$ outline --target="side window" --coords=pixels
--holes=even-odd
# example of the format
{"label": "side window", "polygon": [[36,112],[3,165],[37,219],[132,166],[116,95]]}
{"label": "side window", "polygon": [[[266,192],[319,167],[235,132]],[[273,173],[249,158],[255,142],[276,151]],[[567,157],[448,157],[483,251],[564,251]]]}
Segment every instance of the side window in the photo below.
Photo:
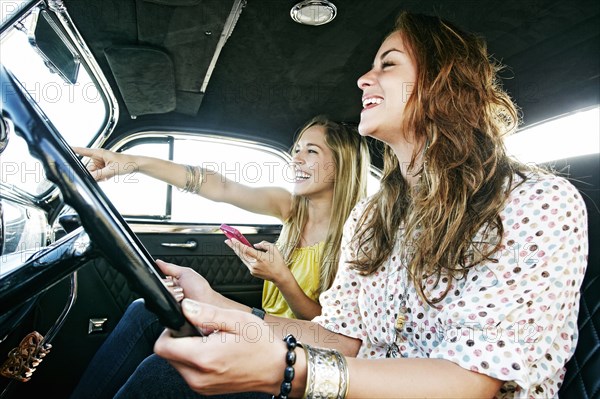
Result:
{"label": "side window", "polygon": [[[140,138],[123,152],[132,154],[151,156],[184,164],[199,165],[209,170],[216,170],[227,178],[247,185],[260,187],[269,186],[279,186],[291,191],[294,176],[289,166],[289,157],[284,152],[241,140],[223,139],[209,137],[199,138],[187,136],[169,138],[165,137],[162,142],[149,137],[146,143]],[[145,219],[166,220],[176,223],[208,223],[215,224],[226,223],[249,224],[282,224],[278,219],[245,211],[228,204],[214,202],[194,194],[186,193],[157,180],[138,173],[117,177],[101,184],[102,188],[121,213],[127,217]]]}
{"label": "side window", "polygon": [[[133,172],[135,173],[115,177],[100,184],[106,194],[117,208],[122,215],[126,216],[159,219],[167,219],[169,214],[168,207],[168,196],[169,186],[157,180],[142,174]],[[159,158],[162,159],[169,159],[170,146],[168,142],[165,141],[161,142],[142,142],[122,152]],[[120,165],[121,168],[135,170],[135,165]]]}

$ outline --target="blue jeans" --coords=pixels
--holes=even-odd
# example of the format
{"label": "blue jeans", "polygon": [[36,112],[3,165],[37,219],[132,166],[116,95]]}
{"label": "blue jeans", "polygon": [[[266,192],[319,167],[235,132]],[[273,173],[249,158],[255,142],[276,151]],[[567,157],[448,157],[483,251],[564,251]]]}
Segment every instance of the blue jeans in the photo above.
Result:
{"label": "blue jeans", "polygon": [[[99,349],[90,363],[72,394],[71,399],[100,399],[117,397],[121,399],[136,398],[192,398],[196,399],[205,397],[192,391],[180,375],[167,361],[153,354],[153,346],[163,329],[154,313],[147,310],[143,301],[139,299],[130,304],[125,313],[113,331]],[[210,396],[215,399],[270,399],[272,395],[257,393],[238,394]]]}
{"label": "blue jeans", "polygon": [[133,373],[141,362],[147,357],[153,353],[153,346],[163,329],[154,313],[147,310],[142,299],[138,299],[129,305],[125,313],[113,331],[99,349],[90,363],[72,394],[71,399],[95,399],[112,398],[119,389]]}
{"label": "blue jeans", "polygon": [[[152,398],[161,399],[198,399],[207,397],[199,394],[191,390],[185,381],[177,371],[165,360],[156,355],[152,355],[144,360],[122,388],[118,392],[114,399],[148,399]],[[239,393],[235,394],[216,395],[208,397],[213,399],[271,399],[272,395],[264,393]]]}

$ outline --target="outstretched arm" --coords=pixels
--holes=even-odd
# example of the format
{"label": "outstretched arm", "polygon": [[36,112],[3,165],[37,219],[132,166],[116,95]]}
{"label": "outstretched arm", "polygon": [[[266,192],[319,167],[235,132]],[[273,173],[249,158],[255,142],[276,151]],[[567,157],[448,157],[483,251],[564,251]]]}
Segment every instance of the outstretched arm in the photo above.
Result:
{"label": "outstretched arm", "polygon": [[[283,220],[287,219],[291,210],[292,197],[290,193],[283,188],[275,187],[256,188],[247,186],[226,178],[219,173],[211,170],[203,170],[202,181],[198,194],[213,201],[225,202],[252,212],[273,216]],[[186,186],[188,173],[186,165],[151,157],[119,153],[103,149],[92,149],[81,147],[72,147],[77,154],[90,158],[88,169],[94,178],[98,181],[106,180],[118,175],[122,175],[139,172],[177,187],[182,188]]]}

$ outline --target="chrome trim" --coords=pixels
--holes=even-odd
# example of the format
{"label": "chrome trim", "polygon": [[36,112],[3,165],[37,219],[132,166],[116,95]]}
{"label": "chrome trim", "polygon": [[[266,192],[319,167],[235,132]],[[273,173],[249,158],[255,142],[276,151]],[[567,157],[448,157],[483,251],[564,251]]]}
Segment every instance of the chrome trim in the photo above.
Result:
{"label": "chrome trim", "polygon": [[11,134],[11,130],[7,120],[6,122],[0,113],[0,154],[5,150],[8,144]]}
{"label": "chrome trim", "polygon": [[87,252],[91,250],[92,243],[88,234],[86,233],[85,233],[80,235],[74,243],[74,250],[75,248],[74,255],[77,256],[82,256]]}
{"label": "chrome trim", "polygon": [[74,24],[68,12],[63,0],[47,0],[48,8],[54,12],[66,32],[78,51],[85,65],[89,68],[88,70],[96,81],[107,102],[107,118],[103,130],[97,135],[95,140],[91,143],[90,147],[99,147],[108,137],[116,125],[119,117],[119,109],[117,100],[108,83],[100,67],[97,63],[86,43]]}
{"label": "chrome trim", "polygon": [[105,328],[108,320],[108,318],[91,318],[88,322],[88,335],[92,334],[101,333],[105,332]]}
{"label": "chrome trim", "polygon": [[66,12],[66,8],[63,0],[47,0],[48,6],[49,8],[55,12]]}
{"label": "chrome trim", "polygon": [[[221,235],[223,234],[219,228],[219,226],[213,225],[192,225],[170,224],[153,224],[141,222],[137,222],[132,220],[127,220],[128,223],[132,230],[137,234],[201,234],[205,235],[210,234]],[[254,226],[232,225],[232,226],[237,228],[242,234],[279,234],[281,227],[277,225],[271,226],[267,225],[263,226]]]}
{"label": "chrome trim", "polygon": [[[290,11],[290,15],[293,21],[303,25],[314,26],[319,26],[327,24],[334,20],[337,15],[337,8],[334,4],[327,0],[320,1],[316,0],[305,0],[294,5]],[[303,16],[307,14],[304,12],[313,7],[318,7],[318,10],[308,10],[309,15],[314,13],[320,15],[324,12],[323,9],[328,9],[330,14],[328,19],[321,21],[317,19],[303,20]]]}
{"label": "chrome trim", "polygon": [[38,199],[31,194],[23,190],[18,187],[11,184],[6,184],[0,181],[0,199],[5,199],[17,203],[21,205],[32,207],[36,207],[38,203],[37,201]]}
{"label": "chrome trim", "polygon": [[264,143],[247,139],[220,135],[216,132],[165,131],[152,130],[154,131],[149,131],[133,133],[117,141],[106,149],[113,150],[117,150],[134,140],[148,138],[163,138],[169,136],[175,139],[184,139],[201,140],[219,143],[241,145],[246,147],[271,153],[278,156],[282,157],[284,161],[291,162],[292,158],[290,154],[282,147],[269,143]]}
{"label": "chrome trim", "polygon": [[[0,199],[0,257],[3,253],[4,249],[5,236],[4,235],[5,228],[4,225],[4,215],[2,202]],[[2,339],[0,339],[1,343]]]}
{"label": "chrome trim", "polygon": [[205,93],[210,79],[222,49],[231,35],[236,24],[241,14],[242,10],[246,4],[246,0],[235,0],[229,15],[226,20],[222,31],[206,73],[200,90],[201,93]]}
{"label": "chrome trim", "polygon": [[4,34],[8,30],[11,28],[20,20],[25,16],[28,15],[31,10],[42,2],[41,0],[37,1],[34,0],[26,4],[9,18],[3,22],[0,28],[0,36]]}
{"label": "chrome trim", "polygon": [[181,248],[188,249],[192,250],[197,248],[198,244],[197,241],[193,240],[189,240],[185,243],[161,243],[161,246],[165,247],[174,248]]}
{"label": "chrome trim", "polygon": [[70,290],[68,299],[66,304],[62,312],[57,319],[53,326],[49,329],[42,342],[42,344],[50,344],[54,338],[61,328],[65,321],[77,298],[78,287],[77,274],[77,270],[71,274],[70,279]]}

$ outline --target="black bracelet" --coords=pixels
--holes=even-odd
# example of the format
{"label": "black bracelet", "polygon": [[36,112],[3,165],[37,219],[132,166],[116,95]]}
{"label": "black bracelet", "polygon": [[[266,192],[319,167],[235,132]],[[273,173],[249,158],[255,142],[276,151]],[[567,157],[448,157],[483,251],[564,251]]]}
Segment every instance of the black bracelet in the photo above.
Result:
{"label": "black bracelet", "polygon": [[284,379],[281,385],[280,392],[278,396],[273,395],[272,399],[288,399],[288,395],[291,393],[292,387],[292,380],[294,379],[295,373],[293,366],[296,361],[296,356],[295,349],[298,344],[297,340],[293,335],[289,334],[283,339],[287,346],[286,361],[287,366],[284,371]]}
{"label": "black bracelet", "polygon": [[264,320],[266,313],[263,309],[260,309],[253,307],[251,311],[252,314]]}

